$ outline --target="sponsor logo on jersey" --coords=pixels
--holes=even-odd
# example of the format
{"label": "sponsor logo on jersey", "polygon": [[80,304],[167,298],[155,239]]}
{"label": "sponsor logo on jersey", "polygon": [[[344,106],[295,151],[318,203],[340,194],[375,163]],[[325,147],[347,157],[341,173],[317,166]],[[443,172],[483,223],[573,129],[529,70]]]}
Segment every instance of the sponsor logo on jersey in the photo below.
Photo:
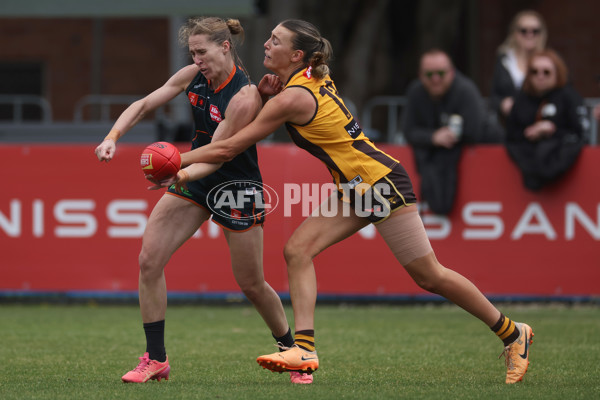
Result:
{"label": "sponsor logo on jersey", "polygon": [[359,183],[363,182],[362,176],[358,175],[356,177],[349,181],[347,185],[351,189],[355,188]]}
{"label": "sponsor logo on jersey", "polygon": [[202,96],[190,91],[188,94],[188,97],[191,105],[199,108],[204,109],[206,101],[206,97]]}
{"label": "sponsor logo on jersey", "polygon": [[221,122],[222,120],[222,118],[219,109],[213,104],[211,104],[210,109],[210,116],[213,121],[217,122]]}
{"label": "sponsor logo on jersey", "polygon": [[359,124],[353,118],[345,127],[346,130],[350,136],[354,139],[356,139],[362,132],[362,130]]}

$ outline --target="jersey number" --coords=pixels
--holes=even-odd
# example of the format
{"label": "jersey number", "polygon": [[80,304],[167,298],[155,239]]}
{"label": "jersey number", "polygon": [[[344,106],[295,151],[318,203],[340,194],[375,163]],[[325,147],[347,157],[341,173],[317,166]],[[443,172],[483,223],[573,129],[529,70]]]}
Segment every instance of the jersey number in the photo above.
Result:
{"label": "jersey number", "polygon": [[325,81],[325,86],[320,86],[319,93],[323,96],[329,96],[338,106],[346,116],[349,120],[353,118],[351,114],[340,99],[337,92],[334,87],[332,81]]}
{"label": "jersey number", "polygon": [[335,89],[332,81],[325,81],[325,86],[320,86],[319,93],[323,96],[328,96],[337,104],[340,109],[345,115],[349,122],[345,127],[345,129],[352,138],[355,139],[362,133],[362,130],[358,123],[355,121],[353,116],[345,106],[339,97],[338,93]]}

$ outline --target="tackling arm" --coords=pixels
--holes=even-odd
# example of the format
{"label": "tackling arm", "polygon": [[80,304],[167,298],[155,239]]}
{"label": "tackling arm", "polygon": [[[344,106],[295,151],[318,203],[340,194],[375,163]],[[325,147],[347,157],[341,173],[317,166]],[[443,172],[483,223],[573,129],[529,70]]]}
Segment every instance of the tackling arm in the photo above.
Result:
{"label": "tackling arm", "polygon": [[290,88],[283,91],[267,102],[254,120],[233,135],[225,138],[225,132],[218,141],[214,139],[211,143],[181,155],[182,163],[188,165],[185,169],[180,170],[177,176],[167,181],[160,182],[156,188],[170,185],[176,183],[180,185],[188,181],[199,179],[207,172],[206,163],[220,163],[229,161],[249,147],[266,137],[287,121],[297,124],[303,124],[310,120],[314,114],[316,106],[313,98],[306,90],[299,88]]}
{"label": "tackling arm", "polygon": [[188,181],[192,181],[200,179],[214,172],[220,168],[225,161],[229,161],[238,154],[245,150],[244,148],[229,158],[225,158],[201,160],[192,158],[192,154],[202,154],[203,149],[207,148],[231,139],[239,131],[250,123],[251,123],[259,111],[261,106],[261,99],[255,86],[251,85],[242,88],[230,101],[225,112],[225,117],[219,124],[215,132],[211,143],[189,152],[181,154],[182,160],[182,166],[187,166],[179,172],[176,177],[170,179],[159,183],[154,182],[156,186],[151,189],[168,186],[174,183],[181,185]]}
{"label": "tackling arm", "polygon": [[252,145],[265,138],[286,122],[301,124],[306,123],[313,116],[316,105],[313,98],[306,90],[299,88],[288,88],[267,102],[254,120],[234,135],[223,140],[214,141],[208,145],[193,150],[187,153],[182,154],[182,158],[186,163],[205,162],[220,162],[229,161]]}
{"label": "tackling arm", "polygon": [[[219,124],[213,136],[212,143],[224,140],[230,138],[253,120],[260,110],[261,104],[261,100],[255,85],[249,85],[243,87],[230,101],[225,112],[225,117]],[[189,160],[189,156],[192,152],[182,153],[182,166],[187,166],[186,171],[189,176],[188,180],[196,180],[206,176],[220,168],[225,160],[221,161],[205,163],[204,162],[194,163]]]}

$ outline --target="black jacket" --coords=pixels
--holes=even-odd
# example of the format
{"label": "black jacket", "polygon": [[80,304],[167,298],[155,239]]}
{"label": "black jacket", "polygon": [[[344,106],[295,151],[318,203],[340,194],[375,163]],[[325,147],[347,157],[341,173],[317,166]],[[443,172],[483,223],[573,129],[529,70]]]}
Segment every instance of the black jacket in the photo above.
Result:
{"label": "black jacket", "polygon": [[[542,96],[532,96],[521,91],[516,96],[514,105],[507,121],[506,146],[509,155],[519,168],[523,176],[525,186],[532,190],[538,190],[543,186],[554,181],[571,167],[576,160],[585,142],[583,129],[578,111],[582,104],[581,99],[570,85],[550,91]],[[554,134],[534,142],[527,139],[524,135],[525,128],[540,120],[548,120],[553,122],[557,128]]]}
{"label": "black jacket", "polygon": [[499,54],[496,59],[493,71],[491,93],[490,92],[489,105],[490,107],[499,117],[502,121],[500,107],[502,100],[507,97],[515,97],[519,91],[514,82],[511,75],[503,64],[503,59],[507,56],[503,54]]}
{"label": "black jacket", "polygon": [[411,83],[407,91],[407,103],[402,116],[402,131],[407,141],[411,146],[421,148],[433,148],[432,139],[433,133],[441,127],[446,125],[448,116],[452,114],[458,114],[462,116],[464,122],[461,142],[472,143],[479,142],[481,137],[486,115],[484,102],[475,84],[461,73],[456,71],[454,80],[447,92],[441,99],[433,100],[420,81],[416,80]]}
{"label": "black jacket", "polygon": [[[407,94],[407,103],[402,116],[402,130],[407,141],[413,148],[416,164],[421,180],[421,196],[427,203],[432,211],[437,214],[448,214],[452,209],[455,197],[457,182],[457,167],[461,154],[462,144],[479,142],[484,132],[486,113],[483,100],[475,84],[456,70],[454,81],[447,92],[441,99],[433,100],[420,81],[416,80],[409,87]],[[451,114],[462,115],[463,123],[461,140],[456,146],[450,149],[434,146],[432,142],[433,133],[441,127],[447,125],[447,120]]]}

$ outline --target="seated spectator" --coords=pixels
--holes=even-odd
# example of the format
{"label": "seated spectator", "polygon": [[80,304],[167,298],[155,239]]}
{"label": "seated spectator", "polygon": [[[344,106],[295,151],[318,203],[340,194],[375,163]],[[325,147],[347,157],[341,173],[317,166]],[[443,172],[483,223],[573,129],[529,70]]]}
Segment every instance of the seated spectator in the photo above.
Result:
{"label": "seated spectator", "polygon": [[574,164],[584,144],[583,130],[578,112],[582,104],[582,99],[571,86],[567,85],[568,73],[565,63],[555,51],[548,49],[535,52],[528,62],[528,71],[521,90],[517,95],[507,121],[507,136],[506,148],[511,158],[521,170],[524,186],[530,190],[537,191],[546,185],[555,181]]}
{"label": "seated spectator", "polygon": [[483,100],[475,84],[469,79],[455,69],[449,55],[438,49],[432,49],[423,54],[420,61],[419,78],[410,84],[407,93],[407,103],[402,116],[402,129],[407,141],[412,147],[420,180],[422,201],[427,203],[431,211],[437,214],[449,214],[454,204],[457,181],[457,166],[461,156],[462,144],[478,142],[485,124],[486,112]]}
{"label": "seated spectator", "polygon": [[490,107],[498,115],[498,120],[504,124],[512,108],[515,96],[520,89],[526,74],[527,62],[532,52],[546,48],[547,32],[545,21],[540,14],[532,10],[525,10],[518,13],[512,20],[509,26],[508,35],[505,40],[499,47],[493,74],[490,98]]}

